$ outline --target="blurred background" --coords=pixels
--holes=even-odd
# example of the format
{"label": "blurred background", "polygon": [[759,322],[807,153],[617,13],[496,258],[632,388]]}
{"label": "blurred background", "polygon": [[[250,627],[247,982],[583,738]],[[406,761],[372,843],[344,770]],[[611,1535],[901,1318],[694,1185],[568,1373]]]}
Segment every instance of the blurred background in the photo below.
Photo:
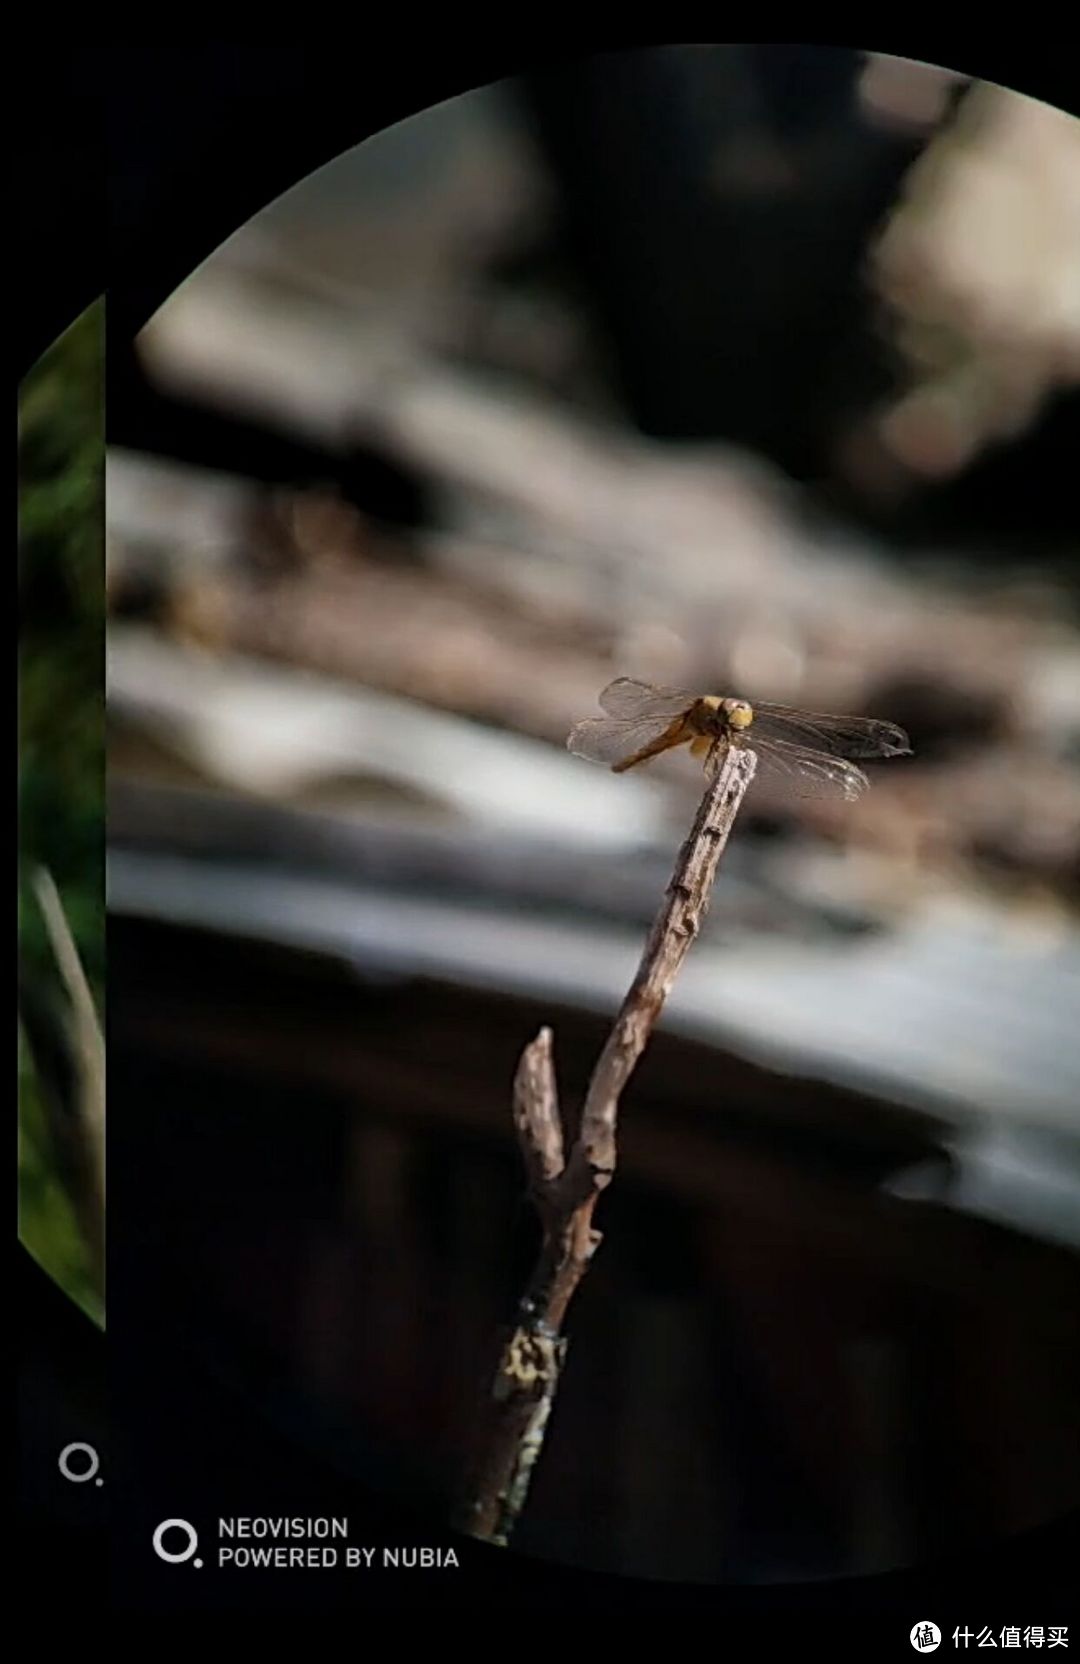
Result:
{"label": "blurred background", "polygon": [[1080,429],[1080,123],[1031,101],[922,66],[829,49],[716,45],[599,57],[442,104],[344,155],[258,215],[185,283],[135,341],[110,340],[107,461],[109,1044],[116,1252],[191,1351],[241,1383],[251,1405],[356,1474],[446,1513],[495,1349],[537,1245],[510,1122],[510,1084],[520,1048],[550,1023],[565,1102],[577,1103],[638,957],[702,784],[685,755],[618,779],[567,754],[565,733],[618,674],[901,722],[916,755],[878,768],[858,805],[800,800],[755,782],[722,868],[709,919],[623,1104],[620,1174],[600,1207],[605,1242],[570,1314],[571,1357],[516,1547],[576,1564],[658,1577],[753,1581],[845,1575],[914,1563],[1054,1518],[1080,1499],[1080,930],[1080,654],[1073,477]]}

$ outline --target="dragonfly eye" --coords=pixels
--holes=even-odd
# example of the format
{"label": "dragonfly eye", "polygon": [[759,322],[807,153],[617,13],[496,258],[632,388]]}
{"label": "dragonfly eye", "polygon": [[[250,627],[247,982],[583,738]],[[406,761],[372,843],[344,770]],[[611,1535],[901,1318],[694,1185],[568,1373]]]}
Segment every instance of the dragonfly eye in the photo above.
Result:
{"label": "dragonfly eye", "polygon": [[733,700],[728,703],[726,713],[729,725],[736,730],[742,730],[747,728],[752,724],[754,715],[752,706],[746,701]]}

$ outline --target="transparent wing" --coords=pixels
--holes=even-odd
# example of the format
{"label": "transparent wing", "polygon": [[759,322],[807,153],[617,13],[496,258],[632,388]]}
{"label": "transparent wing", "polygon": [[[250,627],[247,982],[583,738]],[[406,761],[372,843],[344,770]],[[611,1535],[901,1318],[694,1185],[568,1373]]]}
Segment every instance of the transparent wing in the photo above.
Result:
{"label": "transparent wing", "polygon": [[684,691],[629,678],[619,678],[609,684],[599,695],[599,704],[611,717],[625,719],[644,717],[662,717],[669,721],[695,703],[696,695]]}
{"label": "transparent wing", "polygon": [[755,701],[750,743],[757,749],[759,737],[763,742],[775,740],[824,752],[835,757],[862,759],[907,755],[911,753],[910,741],[904,730],[893,724],[872,719],[816,713]]}
{"label": "transparent wing", "polygon": [[573,727],[567,741],[568,750],[588,760],[610,766],[627,760],[646,747],[660,740],[672,725],[672,715],[622,719],[610,717],[582,720]]}
{"label": "transparent wing", "polygon": [[815,798],[840,796],[849,801],[856,800],[870,785],[868,778],[855,764],[843,758],[828,755],[799,744],[757,735],[755,722],[752,741],[747,743],[758,755],[758,775],[777,786],[798,796]]}

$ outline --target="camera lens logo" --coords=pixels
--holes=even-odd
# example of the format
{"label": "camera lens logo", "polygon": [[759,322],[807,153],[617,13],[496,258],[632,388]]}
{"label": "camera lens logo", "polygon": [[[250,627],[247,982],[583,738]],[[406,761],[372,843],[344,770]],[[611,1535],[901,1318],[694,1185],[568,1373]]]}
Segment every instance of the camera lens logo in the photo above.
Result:
{"label": "camera lens logo", "polygon": [[60,1454],[58,1461],[59,1470],[65,1479],[72,1483],[80,1484],[93,1480],[97,1487],[101,1487],[104,1481],[98,1475],[100,1463],[97,1452],[91,1445],[81,1442],[73,1442],[64,1447]]}
{"label": "camera lens logo", "polygon": [[[186,1520],[174,1518],[160,1522],[153,1535],[153,1548],[158,1557],[169,1564],[180,1564],[192,1559],[198,1548],[198,1536],[194,1527]],[[174,1543],[178,1534],[185,1539],[181,1547],[172,1549],[165,1546],[165,1538],[168,1533],[174,1534]],[[203,1564],[202,1559],[196,1558],[192,1561],[196,1568],[201,1568]]]}
{"label": "camera lens logo", "polygon": [[922,1653],[930,1652],[937,1649],[941,1641],[941,1632],[938,1626],[931,1622],[924,1621],[914,1625],[910,1632],[910,1642],[914,1649]]}

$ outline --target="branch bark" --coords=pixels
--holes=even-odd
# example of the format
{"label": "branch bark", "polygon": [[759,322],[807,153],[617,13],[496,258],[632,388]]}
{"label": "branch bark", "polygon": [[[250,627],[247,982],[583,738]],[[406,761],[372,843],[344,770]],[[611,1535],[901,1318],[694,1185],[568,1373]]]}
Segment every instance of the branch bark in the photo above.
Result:
{"label": "branch bark", "polygon": [[564,1126],[559,1107],[550,1029],[544,1028],[522,1053],[512,1090],[514,1122],[532,1197],[544,1229],[540,1254],[499,1357],[480,1432],[477,1461],[458,1516],[461,1529],[477,1538],[505,1546],[524,1506],[557,1391],[568,1344],[561,1332],[569,1305],[602,1239],[592,1222],[597,1201],[614,1176],[617,1158],[617,1120],[621,1095],[648,1042],[680,968],[705,916],[719,862],[757,763],[753,751],[728,749],[709,761],[710,779],[647,941],[636,974],[590,1078],[577,1138],[566,1156]]}

